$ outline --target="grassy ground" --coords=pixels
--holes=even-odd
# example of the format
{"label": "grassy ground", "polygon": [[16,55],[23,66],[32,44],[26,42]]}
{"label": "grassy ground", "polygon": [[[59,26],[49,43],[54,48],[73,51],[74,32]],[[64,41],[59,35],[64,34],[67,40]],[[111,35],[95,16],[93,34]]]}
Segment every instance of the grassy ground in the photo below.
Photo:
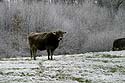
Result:
{"label": "grassy ground", "polygon": [[64,55],[54,56],[55,59],[51,61],[49,60],[47,60],[47,56],[39,57],[38,56],[36,61],[32,60],[30,60],[30,57],[20,58],[1,59],[0,64],[0,83],[123,83],[125,80],[125,51],[120,51],[118,52],[102,52],[90,53],[80,54],[68,55]]}

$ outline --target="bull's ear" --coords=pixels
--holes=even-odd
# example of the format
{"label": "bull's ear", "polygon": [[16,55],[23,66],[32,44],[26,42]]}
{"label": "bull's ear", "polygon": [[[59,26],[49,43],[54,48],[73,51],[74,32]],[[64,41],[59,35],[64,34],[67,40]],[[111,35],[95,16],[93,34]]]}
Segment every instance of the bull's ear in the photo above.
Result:
{"label": "bull's ear", "polygon": [[56,32],[51,32],[55,35],[56,35]]}

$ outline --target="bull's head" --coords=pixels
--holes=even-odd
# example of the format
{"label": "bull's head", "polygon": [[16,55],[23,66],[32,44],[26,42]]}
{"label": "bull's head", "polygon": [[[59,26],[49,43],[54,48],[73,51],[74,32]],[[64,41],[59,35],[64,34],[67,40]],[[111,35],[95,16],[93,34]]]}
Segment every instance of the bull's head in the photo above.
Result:
{"label": "bull's head", "polygon": [[54,32],[52,33],[57,36],[58,40],[62,40],[63,39],[63,35],[67,32],[59,31],[61,30]]}

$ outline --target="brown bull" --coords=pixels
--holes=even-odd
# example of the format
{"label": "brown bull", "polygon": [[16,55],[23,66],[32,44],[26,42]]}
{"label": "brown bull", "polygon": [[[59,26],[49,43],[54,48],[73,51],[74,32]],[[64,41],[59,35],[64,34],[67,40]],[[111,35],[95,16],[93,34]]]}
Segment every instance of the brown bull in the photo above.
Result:
{"label": "brown bull", "polygon": [[[37,50],[44,51],[42,50],[47,50],[48,56],[48,60],[52,59],[51,60],[54,58],[52,57],[55,50],[58,46],[59,45],[59,41],[62,40],[63,36],[66,32],[61,31],[57,31],[55,32],[48,32],[34,33],[35,32],[30,33],[28,38],[30,47],[31,57],[32,58],[33,57],[35,61],[36,59],[36,54]],[[50,57],[51,55],[51,59]]]}

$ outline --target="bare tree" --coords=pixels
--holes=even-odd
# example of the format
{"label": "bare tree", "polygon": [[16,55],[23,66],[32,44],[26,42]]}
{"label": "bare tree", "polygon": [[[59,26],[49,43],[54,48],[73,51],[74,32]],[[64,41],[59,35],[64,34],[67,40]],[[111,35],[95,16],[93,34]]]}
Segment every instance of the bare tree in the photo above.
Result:
{"label": "bare tree", "polygon": [[118,11],[122,4],[125,5],[123,4],[124,0],[95,0],[93,1],[97,3],[94,3],[101,7],[106,7],[110,12],[110,14],[113,18],[114,16],[115,15],[116,15]]}
{"label": "bare tree", "polygon": [[113,6],[115,12],[117,13],[117,12],[122,4],[123,4],[124,0],[116,0],[114,4],[114,8]]}

